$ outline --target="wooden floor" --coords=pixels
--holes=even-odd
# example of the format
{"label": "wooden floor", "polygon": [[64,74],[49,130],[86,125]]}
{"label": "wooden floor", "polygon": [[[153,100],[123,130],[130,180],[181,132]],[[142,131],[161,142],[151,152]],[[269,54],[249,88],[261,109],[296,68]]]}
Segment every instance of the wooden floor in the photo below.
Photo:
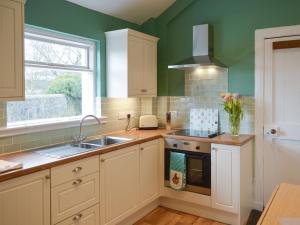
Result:
{"label": "wooden floor", "polygon": [[139,221],[133,225],[224,225],[223,223],[217,222],[211,220],[188,214],[173,210],[162,207],[159,207],[147,215]]}

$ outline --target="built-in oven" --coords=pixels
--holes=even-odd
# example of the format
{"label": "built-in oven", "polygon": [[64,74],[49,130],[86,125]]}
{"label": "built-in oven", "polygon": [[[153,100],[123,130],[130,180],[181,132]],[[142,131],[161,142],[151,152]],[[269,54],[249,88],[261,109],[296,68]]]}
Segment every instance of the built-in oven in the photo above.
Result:
{"label": "built-in oven", "polygon": [[186,186],[184,190],[205,195],[211,195],[211,147],[210,143],[194,141],[187,141],[174,139],[170,138],[165,138],[165,161],[164,159],[165,166],[165,186],[170,187],[170,156],[171,152],[179,152],[185,154],[186,164]]}

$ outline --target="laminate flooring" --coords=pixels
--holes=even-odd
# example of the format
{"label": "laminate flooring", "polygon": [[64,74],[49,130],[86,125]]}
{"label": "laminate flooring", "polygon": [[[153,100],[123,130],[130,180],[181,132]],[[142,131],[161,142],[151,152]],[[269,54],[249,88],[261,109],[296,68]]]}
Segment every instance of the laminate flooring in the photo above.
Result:
{"label": "laminate flooring", "polygon": [[143,218],[134,224],[135,225],[225,225],[225,224],[207,219],[199,217],[194,215],[188,214],[174,210],[162,207],[158,207]]}

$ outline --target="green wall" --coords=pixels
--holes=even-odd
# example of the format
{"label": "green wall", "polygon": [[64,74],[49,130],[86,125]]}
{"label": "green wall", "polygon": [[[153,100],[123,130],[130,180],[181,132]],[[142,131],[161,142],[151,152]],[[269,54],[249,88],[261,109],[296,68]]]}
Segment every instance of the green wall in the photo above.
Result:
{"label": "green wall", "polygon": [[130,28],[139,30],[139,26],[135,24],[124,21],[92,10],[87,9],[63,0],[27,0],[25,7],[25,23],[27,24],[63,32],[87,38],[97,41],[97,50],[98,61],[97,59],[98,69],[97,84],[101,83],[101,88],[98,84],[97,95],[106,96],[106,85],[105,41],[105,36],[104,32],[117,29]]}
{"label": "green wall", "polygon": [[25,11],[25,22],[29,24],[96,40],[98,44],[98,71],[101,75],[97,81],[102,86],[97,89],[97,95],[106,96],[105,39],[104,32],[117,29],[130,28],[143,31],[159,37],[158,48],[158,93],[162,96],[169,95],[173,96],[184,95],[184,72],[167,69],[167,65],[181,60],[192,55],[192,25],[208,23],[214,27],[214,39],[215,57],[229,66],[229,92],[238,92],[244,95],[254,95],[254,33],[256,29],[270,27],[300,24],[300,1],[296,0],[185,0],[178,0],[156,19],[150,19],[141,26],[81,7],[63,0],[27,0]]}
{"label": "green wall", "polygon": [[192,55],[192,25],[208,23],[212,25],[214,29],[214,39],[215,57],[224,63],[229,66],[229,92],[238,92],[244,95],[254,95],[254,33],[256,29],[279,26],[300,24],[300,1],[294,0],[199,0],[177,0],[174,4],[159,17],[157,19],[148,21],[142,25],[142,31],[156,35],[160,38],[158,52],[158,91],[159,95],[184,95],[184,79],[183,72],[168,70],[167,65]]}

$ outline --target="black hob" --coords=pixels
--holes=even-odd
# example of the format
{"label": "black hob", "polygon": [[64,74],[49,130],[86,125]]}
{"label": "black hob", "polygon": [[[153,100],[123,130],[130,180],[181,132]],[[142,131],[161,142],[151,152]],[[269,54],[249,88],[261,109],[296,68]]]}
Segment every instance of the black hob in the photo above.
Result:
{"label": "black hob", "polygon": [[182,130],[175,131],[173,134],[175,135],[186,136],[195,137],[208,138],[212,138],[217,136],[218,134],[218,132],[207,131],[199,130],[182,129]]}

